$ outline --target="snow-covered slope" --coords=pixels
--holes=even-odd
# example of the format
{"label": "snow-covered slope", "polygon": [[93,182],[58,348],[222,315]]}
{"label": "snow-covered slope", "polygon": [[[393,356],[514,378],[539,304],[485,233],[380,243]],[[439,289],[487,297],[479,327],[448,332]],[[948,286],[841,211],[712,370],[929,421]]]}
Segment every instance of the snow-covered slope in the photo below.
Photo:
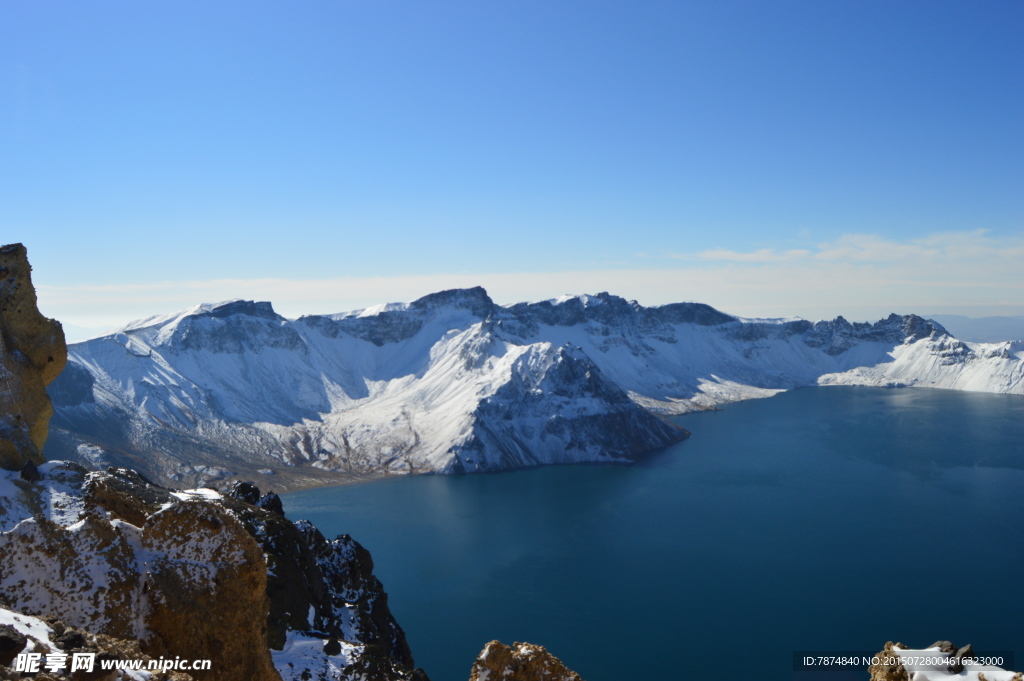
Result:
{"label": "snow-covered slope", "polygon": [[697,303],[682,303],[649,308],[606,293],[507,306],[496,306],[481,288],[439,292],[406,304],[390,304],[343,314],[286,320],[268,304],[243,301],[197,306],[182,312],[133,323],[116,333],[70,346],[68,367],[50,390],[56,409],[47,453],[93,465],[127,464],[167,481],[192,483],[232,475],[277,472],[282,487],[292,483],[296,471],[321,475],[482,471],[552,463],[595,461],[625,462],[684,438],[687,432],[661,417],[813,384],[921,385],[1002,392],[1024,393],[1021,347],[1014,344],[968,345],[951,338],[940,325],[918,317],[893,315],[872,325],[798,320],[742,320]]}

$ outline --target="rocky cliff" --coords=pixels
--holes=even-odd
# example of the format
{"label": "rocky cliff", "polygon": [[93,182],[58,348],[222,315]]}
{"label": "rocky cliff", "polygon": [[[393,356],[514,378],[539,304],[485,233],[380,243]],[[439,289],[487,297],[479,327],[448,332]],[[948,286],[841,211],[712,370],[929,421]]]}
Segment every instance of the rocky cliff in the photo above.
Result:
{"label": "rocky cliff", "polygon": [[557,658],[550,653],[542,646],[516,642],[511,647],[494,640],[486,645],[471,668],[470,681],[583,681],[578,674],[570,670]]}
{"label": "rocky cliff", "polygon": [[93,474],[72,463],[50,462],[39,466],[37,480],[28,481],[11,472],[0,476],[0,605],[22,614],[49,617],[93,635],[137,643],[141,652],[152,657],[210,659],[210,670],[189,671],[196,680],[242,681],[379,679],[383,681],[426,680],[426,675],[416,669],[402,630],[390,614],[382,585],[373,575],[369,553],[347,535],[329,541],[308,523],[288,521],[275,494],[261,495],[253,485],[239,484],[225,494],[210,489],[179,491],[159,487],[128,468]]}
{"label": "rocky cliff", "polygon": [[0,247],[0,466],[8,470],[17,470],[30,462],[35,465],[43,462],[43,447],[47,438],[49,422],[53,409],[45,389],[58,375],[65,366],[67,355],[62,327],[59,322],[43,317],[38,310],[25,247],[19,243]]}

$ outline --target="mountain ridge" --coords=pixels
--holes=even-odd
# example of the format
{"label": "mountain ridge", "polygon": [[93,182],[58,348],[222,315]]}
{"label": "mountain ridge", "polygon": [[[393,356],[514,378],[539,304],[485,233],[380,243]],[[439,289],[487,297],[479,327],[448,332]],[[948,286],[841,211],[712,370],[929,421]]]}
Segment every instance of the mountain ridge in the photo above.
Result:
{"label": "mountain ridge", "polygon": [[51,388],[55,411],[50,457],[77,460],[88,466],[131,465],[171,485],[258,474],[278,475],[274,483],[284,488],[392,473],[454,473],[503,470],[551,463],[626,462],[686,438],[687,431],[664,417],[802,386],[824,384],[909,385],[1024,393],[1020,350],[1015,344],[971,345],[952,338],[942,325],[915,315],[892,315],[875,323],[789,319],[745,320],[696,302],[647,307],[606,292],[497,306],[482,287],[437,292],[408,303],[392,303],[349,312],[285,319],[267,302],[241,301],[207,304],[129,324],[118,331],[70,346],[68,368]]}

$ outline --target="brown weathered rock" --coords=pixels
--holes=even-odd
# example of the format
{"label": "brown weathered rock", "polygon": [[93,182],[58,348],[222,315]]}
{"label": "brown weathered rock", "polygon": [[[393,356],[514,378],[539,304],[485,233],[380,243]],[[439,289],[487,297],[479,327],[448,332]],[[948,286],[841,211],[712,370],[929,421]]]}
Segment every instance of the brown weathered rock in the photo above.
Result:
{"label": "brown weathered rock", "polygon": [[54,410],[44,388],[58,376],[66,363],[67,353],[63,331],[59,322],[42,316],[38,310],[25,247],[19,243],[0,247],[0,466],[9,470],[20,470],[26,462],[40,463],[44,461],[42,450],[47,437],[49,420]]}
{"label": "brown weathered rock", "polygon": [[[174,500],[165,490],[157,502],[145,499],[140,495],[126,491],[120,483],[120,478],[111,477],[90,479],[84,487],[84,500],[87,507],[103,509],[113,518],[123,520],[137,527],[142,527],[149,516],[157,511],[163,503]],[[139,486],[148,486],[139,477]]]}
{"label": "brown weathered rock", "polygon": [[[882,651],[875,655],[879,660],[879,664],[871,665],[868,670],[870,674],[870,681],[908,681],[908,674],[906,670],[898,661],[898,653],[892,641],[888,641],[885,645]],[[898,642],[895,646],[903,646]]]}
{"label": "brown weathered rock", "polygon": [[494,640],[486,645],[472,667],[470,681],[482,681],[486,679],[500,679],[504,681],[583,681],[578,674],[570,670],[557,658],[548,652],[544,647],[527,643],[516,643],[511,647]]}
{"label": "brown weathered rock", "polygon": [[181,493],[157,486],[134,471],[118,467],[94,474],[74,464],[43,465],[39,480],[12,479],[16,492],[0,501],[0,604],[31,616],[60,618],[52,640],[61,649],[78,647],[81,635],[64,633],[65,623],[95,635],[117,634],[118,640],[136,641],[141,651],[155,658],[211,659],[211,670],[190,672],[195,679],[281,681],[268,648],[281,651],[292,634],[327,649],[323,656],[310,655],[281,669],[289,681],[337,681],[337,653],[348,658],[342,678],[381,681],[430,681],[415,665],[403,632],[391,614],[383,587],[374,575],[371,555],[347,534],[329,541],[307,521],[292,522],[277,511],[249,503],[266,499],[254,485],[240,486],[226,496],[210,490]]}
{"label": "brown weathered rock", "polygon": [[103,518],[88,515],[73,532],[42,516],[21,523],[12,531],[0,534],[0,602],[29,615],[53,615],[69,625],[122,638],[130,638],[136,634],[134,618],[139,606],[140,583],[131,541],[124,531]]}
{"label": "brown weathered rock", "polygon": [[269,607],[266,591],[266,566],[262,550],[241,524],[221,506],[203,501],[180,502],[148,518],[143,530],[143,547],[158,557],[153,560],[145,577],[149,606],[147,623],[151,636],[143,644],[144,651],[151,656],[171,656],[187,650],[192,657],[212,660],[212,670],[191,672],[196,679],[215,679],[219,681],[279,681],[280,677],[273,666],[267,646],[267,618]]}
{"label": "brown weathered rock", "polygon": [[[51,652],[78,653],[92,653],[96,655],[96,661],[92,671],[84,670],[67,671],[59,676],[44,673],[33,676],[36,681],[45,681],[49,679],[65,681],[127,681],[130,677],[124,671],[106,671],[101,668],[100,660],[140,660],[145,670],[153,658],[143,653],[137,641],[117,638],[101,634],[95,634],[70,626],[53,616],[41,618],[53,632],[50,637],[57,649]],[[151,681],[195,681],[192,676],[182,671],[155,669],[149,672]],[[0,678],[4,681],[19,681],[24,677],[10,668],[14,655],[8,659],[0,656]],[[5,625],[6,629],[22,639],[22,648],[28,640],[9,625]],[[42,645],[51,650],[49,646]]]}
{"label": "brown weathered rock", "polygon": [[[267,648],[267,623],[266,566],[261,548],[238,520],[222,507],[206,501],[176,501],[147,517],[142,528],[108,519],[96,508],[72,527],[63,527],[41,515],[21,522],[12,531],[0,533],[0,603],[28,615],[57,617],[64,624],[123,640],[139,640],[142,651],[153,657],[211,659],[211,670],[191,672],[196,679],[216,679],[220,681],[280,681]],[[101,489],[102,499],[131,512],[136,511],[112,485]],[[148,557],[141,575],[139,571],[139,555]]]}

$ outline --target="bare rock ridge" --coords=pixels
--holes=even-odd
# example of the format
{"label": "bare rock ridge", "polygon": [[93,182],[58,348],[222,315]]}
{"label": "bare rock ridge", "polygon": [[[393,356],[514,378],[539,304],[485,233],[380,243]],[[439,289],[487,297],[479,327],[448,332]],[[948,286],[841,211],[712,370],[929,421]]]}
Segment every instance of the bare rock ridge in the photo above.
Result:
{"label": "bare rock ridge", "polygon": [[0,496],[0,606],[30,616],[51,617],[90,634],[134,643],[149,657],[210,659],[212,669],[189,671],[195,680],[240,681],[343,681],[367,678],[383,681],[429,681],[415,666],[403,632],[392,616],[368,552],[346,534],[329,541],[309,523],[288,521],[275,494],[262,495],[252,484],[238,483],[227,494],[208,489],[181,492],[159,487],[128,468],[90,473],[74,463],[50,462],[40,466],[38,480],[28,482],[15,473],[3,473],[0,483],[6,493]]}
{"label": "bare rock ridge", "polygon": [[68,360],[63,331],[59,322],[43,317],[38,310],[25,247],[20,243],[0,247],[0,466],[8,470],[18,470],[28,463],[38,465],[44,461],[43,449],[53,408],[45,389],[59,374]]}
{"label": "bare rock ridge", "polygon": [[570,670],[556,657],[551,654],[542,646],[525,643],[514,643],[511,647],[494,640],[486,645],[471,668],[470,681],[488,681],[492,680],[511,681],[583,681],[578,674]]}

